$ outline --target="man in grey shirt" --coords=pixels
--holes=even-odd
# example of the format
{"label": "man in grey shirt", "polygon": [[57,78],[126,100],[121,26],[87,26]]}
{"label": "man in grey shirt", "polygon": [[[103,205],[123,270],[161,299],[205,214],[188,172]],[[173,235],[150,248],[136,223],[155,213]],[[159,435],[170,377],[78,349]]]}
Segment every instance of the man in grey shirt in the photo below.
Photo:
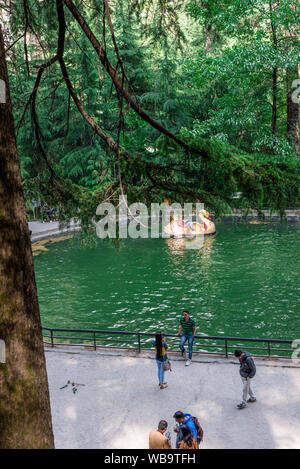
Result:
{"label": "man in grey shirt", "polygon": [[[251,385],[251,381],[256,373],[256,369],[255,364],[252,358],[248,352],[243,351],[239,350],[235,350],[234,356],[239,359],[240,363],[240,373],[243,384],[243,389],[242,402],[236,406],[239,410],[247,407],[247,402],[251,403],[256,401],[256,397],[252,389]],[[249,395],[249,399],[247,400],[248,395]]]}

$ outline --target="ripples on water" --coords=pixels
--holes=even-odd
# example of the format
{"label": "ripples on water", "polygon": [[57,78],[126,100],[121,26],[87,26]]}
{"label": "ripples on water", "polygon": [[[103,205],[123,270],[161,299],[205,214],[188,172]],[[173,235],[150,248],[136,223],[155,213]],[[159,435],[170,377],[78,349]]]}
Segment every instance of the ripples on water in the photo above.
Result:
{"label": "ripples on water", "polygon": [[300,338],[299,291],[300,252],[299,247],[299,225],[245,225],[219,224],[216,236],[205,237],[204,246],[199,250],[184,249],[185,239],[150,239],[126,240],[121,251],[100,244],[97,248],[81,250],[77,242],[69,240],[48,246],[50,251],[43,252],[35,258],[35,267],[43,326],[125,330],[153,332],[161,328],[168,333],[176,333],[182,309],[188,309],[197,322],[198,332],[210,335],[244,336],[249,337]]}

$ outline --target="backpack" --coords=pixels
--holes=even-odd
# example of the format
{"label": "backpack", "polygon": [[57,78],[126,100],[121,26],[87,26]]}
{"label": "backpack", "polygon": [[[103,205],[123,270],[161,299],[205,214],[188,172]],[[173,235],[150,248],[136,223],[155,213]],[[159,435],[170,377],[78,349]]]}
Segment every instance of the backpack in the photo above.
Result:
{"label": "backpack", "polygon": [[192,420],[195,426],[197,433],[197,440],[198,446],[200,443],[203,439],[204,433],[202,428],[199,422],[197,417],[191,417]]}

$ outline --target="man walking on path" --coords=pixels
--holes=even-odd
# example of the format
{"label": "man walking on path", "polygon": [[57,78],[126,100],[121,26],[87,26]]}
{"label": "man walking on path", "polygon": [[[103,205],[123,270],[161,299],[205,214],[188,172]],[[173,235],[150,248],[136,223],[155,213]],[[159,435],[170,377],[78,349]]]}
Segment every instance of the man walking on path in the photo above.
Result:
{"label": "man walking on path", "polygon": [[180,345],[180,349],[185,360],[186,360],[186,352],[184,346],[185,343],[188,339],[189,357],[186,362],[186,366],[190,365],[192,358],[193,347],[193,343],[196,332],[196,328],[195,321],[190,317],[189,312],[185,310],[180,320],[179,333],[178,331],[177,336],[181,336]]}
{"label": "man walking on path", "polygon": [[[251,381],[256,373],[256,369],[255,364],[252,358],[248,352],[243,351],[239,350],[235,350],[235,357],[239,358],[240,364],[240,374],[242,379],[243,385],[243,389],[242,402],[236,406],[240,409],[247,407],[247,402],[251,403],[256,401],[256,397],[251,387]],[[248,395],[251,397],[247,400]]]}
{"label": "man walking on path", "polygon": [[161,420],[158,425],[158,430],[154,431],[150,431],[149,438],[149,449],[171,449],[172,447],[171,448],[170,433],[167,437],[165,434],[168,426],[168,424],[165,420]]}

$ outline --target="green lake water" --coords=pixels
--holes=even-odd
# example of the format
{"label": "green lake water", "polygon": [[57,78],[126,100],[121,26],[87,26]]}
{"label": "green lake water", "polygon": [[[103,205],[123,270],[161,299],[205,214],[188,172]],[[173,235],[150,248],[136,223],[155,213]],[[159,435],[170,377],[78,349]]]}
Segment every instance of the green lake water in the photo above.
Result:
{"label": "green lake water", "polygon": [[299,309],[300,271],[300,227],[296,224],[264,224],[260,225],[223,223],[217,225],[217,235],[205,237],[204,247],[199,250],[184,249],[185,239],[126,239],[120,251],[101,243],[95,248],[81,249],[77,240],[69,240],[47,245],[49,250],[35,257],[35,268],[43,326],[66,328],[112,329],[116,330],[154,332],[161,329],[166,333],[176,333],[182,309],[187,309],[196,321],[198,332],[203,334],[263,338],[290,339],[300,338],[300,313]]}

